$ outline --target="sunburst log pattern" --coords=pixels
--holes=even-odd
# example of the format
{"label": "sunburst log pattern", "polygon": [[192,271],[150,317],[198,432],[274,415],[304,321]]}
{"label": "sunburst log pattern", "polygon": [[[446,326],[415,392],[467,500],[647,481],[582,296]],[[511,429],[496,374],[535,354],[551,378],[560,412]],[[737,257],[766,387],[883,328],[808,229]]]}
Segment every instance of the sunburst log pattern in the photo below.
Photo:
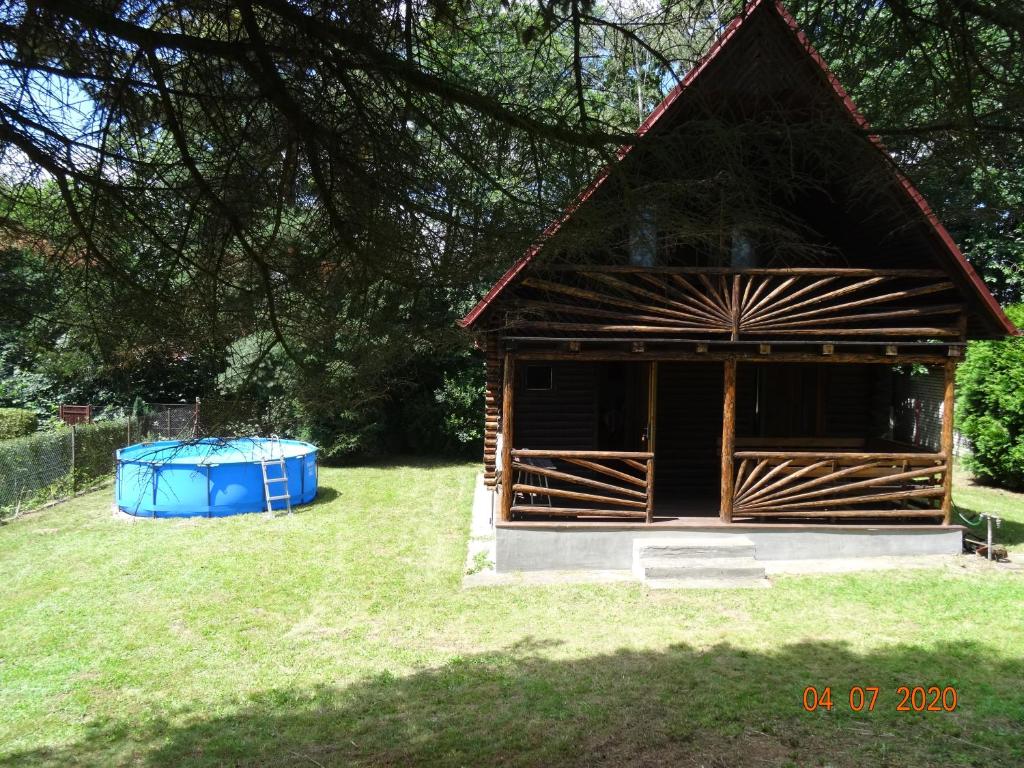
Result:
{"label": "sunburst log pattern", "polygon": [[943,454],[914,454],[737,452],[733,502],[733,517],[842,517],[857,518],[886,517],[941,517],[943,513],[937,506],[943,496],[943,480],[948,467]]}
{"label": "sunburst log pattern", "polygon": [[735,271],[704,269],[574,268],[551,269],[523,279],[519,285],[509,325],[526,330],[587,334],[625,334],[721,336],[730,339],[814,336],[954,338],[964,333],[958,322],[965,306],[952,300],[954,285],[938,270],[795,269]]}

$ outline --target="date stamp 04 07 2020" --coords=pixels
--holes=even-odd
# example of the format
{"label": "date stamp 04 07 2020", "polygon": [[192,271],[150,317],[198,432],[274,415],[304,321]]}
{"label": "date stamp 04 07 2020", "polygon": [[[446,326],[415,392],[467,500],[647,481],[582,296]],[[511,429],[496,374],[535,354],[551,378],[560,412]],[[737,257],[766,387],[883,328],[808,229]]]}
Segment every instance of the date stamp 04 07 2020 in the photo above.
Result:
{"label": "date stamp 04 07 2020", "polygon": [[[900,686],[896,689],[895,712],[952,712],[956,710],[959,698],[956,689],[950,686]],[[880,688],[875,686],[855,686],[849,688],[848,703],[850,710],[857,712],[873,712],[879,703]],[[831,711],[836,706],[833,702],[833,693],[831,685],[820,688],[809,686],[803,690],[802,703],[804,710],[811,712],[822,710]]]}

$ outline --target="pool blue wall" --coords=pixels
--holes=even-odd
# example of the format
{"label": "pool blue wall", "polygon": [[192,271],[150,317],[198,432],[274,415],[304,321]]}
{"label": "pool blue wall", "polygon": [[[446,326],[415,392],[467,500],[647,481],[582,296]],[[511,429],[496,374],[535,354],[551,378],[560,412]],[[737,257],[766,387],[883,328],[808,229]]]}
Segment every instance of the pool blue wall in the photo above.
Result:
{"label": "pool blue wall", "polygon": [[[174,461],[146,460],[145,455],[157,457],[161,454],[151,449],[167,446],[173,452],[174,442],[147,445],[149,452],[140,454],[127,449],[118,452],[115,492],[117,505],[123,511],[132,515],[150,517],[218,517],[266,510],[261,466],[258,460],[245,460],[232,454],[229,461],[218,462],[216,456],[190,461],[188,456],[177,457]],[[280,441],[294,451],[297,446],[308,447],[307,453],[285,457],[288,480],[288,492],[292,506],[308,503],[316,497],[318,488],[317,450],[314,446],[294,441]],[[284,488],[282,483],[271,483],[271,495],[282,495]],[[273,502],[273,510],[286,509],[285,499]],[[279,473],[279,467],[270,464],[267,474],[272,477]]]}

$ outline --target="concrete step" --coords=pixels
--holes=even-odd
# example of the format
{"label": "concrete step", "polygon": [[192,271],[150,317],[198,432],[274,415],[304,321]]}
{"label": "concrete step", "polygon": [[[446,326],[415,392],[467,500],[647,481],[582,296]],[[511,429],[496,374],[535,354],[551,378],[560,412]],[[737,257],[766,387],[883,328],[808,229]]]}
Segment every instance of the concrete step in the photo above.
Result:
{"label": "concrete step", "polygon": [[696,536],[659,539],[653,538],[638,538],[633,541],[633,552],[634,562],[650,558],[666,559],[675,558],[690,560],[697,559],[752,558],[756,555],[753,542],[748,537],[729,535],[731,536]]}
{"label": "concrete step", "polygon": [[644,580],[661,579],[702,580],[753,580],[765,578],[765,569],[752,558],[727,557],[723,558],[702,557],[689,560],[677,557],[663,558],[648,558],[639,559],[639,574]]}

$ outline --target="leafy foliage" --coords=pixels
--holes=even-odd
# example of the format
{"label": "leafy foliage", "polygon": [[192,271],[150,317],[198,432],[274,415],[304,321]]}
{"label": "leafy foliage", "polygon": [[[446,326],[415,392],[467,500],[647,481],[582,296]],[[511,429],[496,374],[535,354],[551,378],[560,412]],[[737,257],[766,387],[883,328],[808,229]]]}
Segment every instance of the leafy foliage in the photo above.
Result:
{"label": "leafy foliage", "polygon": [[314,375],[297,368],[281,349],[266,338],[248,337],[232,345],[227,370],[217,378],[220,395],[264,403],[264,428],[316,443],[322,448],[321,456],[327,462],[397,452],[465,454],[480,447],[482,438],[483,374],[482,360],[465,349],[446,355],[442,349],[428,345],[390,355],[386,344],[350,365],[336,361]]}
{"label": "leafy foliage", "polygon": [[22,437],[34,433],[38,427],[38,420],[36,414],[31,410],[15,408],[0,408],[0,440]]}
{"label": "leafy foliage", "polygon": [[76,426],[74,429],[63,427],[9,440],[0,440],[0,513],[19,507],[24,508],[68,496],[76,488],[80,490],[99,479],[109,477],[114,471],[116,450],[127,444],[128,424],[126,420],[111,420]]}
{"label": "leafy foliage", "polygon": [[100,421],[75,427],[75,467],[76,481],[80,487],[96,480],[110,475],[113,470],[116,450],[126,445],[128,437],[128,421],[123,419]]}
{"label": "leafy foliage", "polygon": [[28,436],[0,441],[0,512],[5,513],[12,508],[27,507],[69,494],[72,485],[70,429],[38,432]]}
{"label": "leafy foliage", "polygon": [[[959,428],[971,442],[972,452],[967,458],[968,466],[980,480],[1015,490],[1024,489],[1024,339],[1016,338],[1011,340],[975,342],[970,345],[965,361],[960,367],[957,378],[958,390],[956,418]],[[1008,308],[1009,317],[1019,326],[1024,323],[1024,304]]]}
{"label": "leafy foliage", "polygon": [[409,449],[421,453],[440,453],[471,455],[482,449],[483,429],[481,418],[484,407],[484,369],[481,361],[474,355],[466,353],[452,359],[421,386],[416,394],[404,401],[401,410],[402,431]]}

